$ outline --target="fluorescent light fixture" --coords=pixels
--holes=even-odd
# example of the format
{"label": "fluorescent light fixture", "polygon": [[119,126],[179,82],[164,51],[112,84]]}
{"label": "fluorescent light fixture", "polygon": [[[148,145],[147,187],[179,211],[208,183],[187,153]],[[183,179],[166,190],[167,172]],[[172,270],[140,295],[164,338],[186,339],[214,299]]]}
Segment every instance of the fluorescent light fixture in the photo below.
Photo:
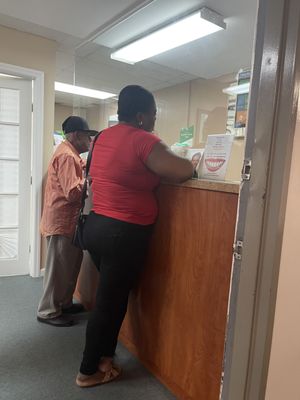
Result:
{"label": "fluorescent light fixture", "polygon": [[1,73],[0,72],[0,77],[10,78],[14,78],[19,79],[22,77],[7,74]]}
{"label": "fluorescent light fixture", "polygon": [[223,22],[223,18],[218,14],[205,7],[196,12],[166,26],[115,51],[111,55],[112,59],[132,64],[151,57],[182,45],[226,28],[226,24]]}
{"label": "fluorescent light fixture", "polygon": [[84,96],[92,98],[101,99],[105,99],[110,98],[116,96],[116,94],[114,94],[102,91],[90,89],[78,86],[63,83],[59,82],[55,82],[55,91],[74,94],[77,95]]}
{"label": "fluorescent light fixture", "polygon": [[223,93],[225,93],[231,95],[236,95],[240,94],[249,93],[250,85],[249,81],[248,83],[243,84],[230,86],[226,88],[223,89]]}

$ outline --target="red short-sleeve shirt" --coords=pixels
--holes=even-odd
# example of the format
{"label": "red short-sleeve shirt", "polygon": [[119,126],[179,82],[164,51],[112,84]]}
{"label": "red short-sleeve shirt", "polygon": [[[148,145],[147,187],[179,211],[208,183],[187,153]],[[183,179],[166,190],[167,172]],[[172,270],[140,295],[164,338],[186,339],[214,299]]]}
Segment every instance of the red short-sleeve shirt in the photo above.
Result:
{"label": "red short-sleeve shirt", "polygon": [[160,139],[155,135],[140,129],[124,124],[118,124],[103,131],[95,143],[90,170],[90,175],[92,179],[93,203],[93,212],[124,221],[137,224],[144,225],[152,224],[155,220],[157,216],[157,202],[153,191],[158,184],[160,180],[158,176],[148,169],[145,163],[153,147]]}

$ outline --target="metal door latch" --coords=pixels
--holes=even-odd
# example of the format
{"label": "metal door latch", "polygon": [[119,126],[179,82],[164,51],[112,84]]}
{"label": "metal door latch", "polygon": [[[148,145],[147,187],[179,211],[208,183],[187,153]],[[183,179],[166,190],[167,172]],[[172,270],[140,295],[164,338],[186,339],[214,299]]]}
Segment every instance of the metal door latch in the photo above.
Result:
{"label": "metal door latch", "polygon": [[243,165],[241,177],[242,181],[249,181],[251,176],[251,160],[247,159],[245,159]]}
{"label": "metal door latch", "polygon": [[241,260],[242,258],[243,241],[239,240],[238,240],[234,243],[233,248],[233,255],[236,260]]}

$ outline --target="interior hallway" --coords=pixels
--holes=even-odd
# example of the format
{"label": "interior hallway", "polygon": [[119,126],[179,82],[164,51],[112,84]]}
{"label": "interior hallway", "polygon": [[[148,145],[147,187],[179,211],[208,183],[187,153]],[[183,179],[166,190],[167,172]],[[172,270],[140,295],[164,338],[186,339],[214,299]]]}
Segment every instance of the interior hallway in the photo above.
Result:
{"label": "interior hallway", "polygon": [[83,348],[87,314],[78,315],[79,323],[75,326],[68,328],[58,328],[38,323],[36,319],[36,309],[42,290],[42,279],[34,279],[27,276],[0,278],[0,400],[88,400],[92,399],[105,400],[171,400],[176,398],[162,385],[121,345],[118,346],[116,360],[124,369],[122,376],[119,380],[109,384],[87,389],[78,388],[75,384],[75,378],[79,365]]}

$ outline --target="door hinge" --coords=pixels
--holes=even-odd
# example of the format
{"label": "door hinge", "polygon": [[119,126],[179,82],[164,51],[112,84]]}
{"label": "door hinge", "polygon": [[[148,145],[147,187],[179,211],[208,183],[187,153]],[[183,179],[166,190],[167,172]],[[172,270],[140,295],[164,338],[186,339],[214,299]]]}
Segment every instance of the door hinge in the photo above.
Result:
{"label": "door hinge", "polygon": [[249,181],[251,176],[251,160],[247,159],[245,159],[243,165],[241,176],[242,181]]}
{"label": "door hinge", "polygon": [[241,260],[242,258],[243,241],[239,240],[238,240],[234,243],[233,248],[233,255],[236,260]]}
{"label": "door hinge", "polygon": [[32,102],[32,107],[31,108],[33,113],[33,111],[34,106]]}
{"label": "door hinge", "polygon": [[31,253],[31,245],[29,245],[29,253]]}
{"label": "door hinge", "polygon": [[30,185],[32,185],[32,175],[30,178]]}

